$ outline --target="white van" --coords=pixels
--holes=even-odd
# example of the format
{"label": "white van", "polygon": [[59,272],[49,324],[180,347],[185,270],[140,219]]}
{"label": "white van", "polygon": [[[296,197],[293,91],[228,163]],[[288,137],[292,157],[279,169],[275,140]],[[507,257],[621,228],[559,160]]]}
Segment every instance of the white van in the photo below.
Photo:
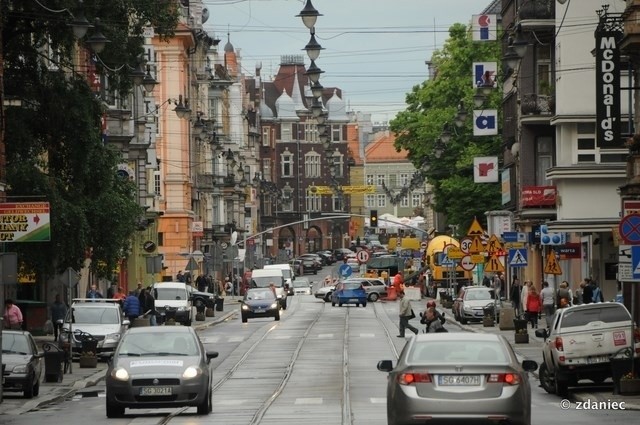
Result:
{"label": "white van", "polygon": [[285,284],[288,290],[288,295],[294,295],[293,284],[293,280],[295,280],[295,274],[291,265],[286,263],[284,264],[277,264],[265,265],[263,268],[266,270],[272,270],[274,269],[281,270],[285,279]]}
{"label": "white van", "polygon": [[280,305],[283,310],[286,310],[287,306],[287,297],[288,293],[285,287],[285,279],[281,269],[254,269],[251,273],[251,278],[249,288],[268,288],[271,282],[275,285],[276,291],[276,296]]}
{"label": "white van", "polygon": [[177,310],[175,320],[180,323],[186,326],[190,326],[192,322],[192,303],[185,282],[157,282],[153,286],[156,310],[160,313],[165,313],[167,307]]}

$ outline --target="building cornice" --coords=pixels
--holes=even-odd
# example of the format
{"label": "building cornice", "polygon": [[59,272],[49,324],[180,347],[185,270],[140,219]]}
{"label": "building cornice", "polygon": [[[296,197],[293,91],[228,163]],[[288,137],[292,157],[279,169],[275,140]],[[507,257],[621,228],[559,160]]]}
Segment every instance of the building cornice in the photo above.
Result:
{"label": "building cornice", "polygon": [[596,179],[618,179],[626,177],[626,170],[623,164],[610,164],[604,165],[600,164],[586,165],[580,165],[558,166],[553,167],[547,170],[546,175],[547,179],[560,179],[564,180],[573,179],[583,179],[587,178]]}

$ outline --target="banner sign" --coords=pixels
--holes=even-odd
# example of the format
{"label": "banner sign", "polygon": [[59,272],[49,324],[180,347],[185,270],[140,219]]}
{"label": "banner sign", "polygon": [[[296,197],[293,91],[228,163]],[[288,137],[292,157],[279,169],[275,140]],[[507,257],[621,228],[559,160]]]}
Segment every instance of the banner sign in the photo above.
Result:
{"label": "banner sign", "polygon": [[556,206],[557,191],[555,186],[523,186],[521,193],[521,206],[524,207],[551,206]]}
{"label": "banner sign", "polygon": [[37,242],[50,241],[50,206],[48,202],[34,202],[30,203],[0,203],[0,242]]}
{"label": "banner sign", "polygon": [[497,24],[498,22],[497,15],[493,14],[483,14],[479,15],[472,15],[472,41],[495,41],[497,38]]}
{"label": "banner sign", "polygon": [[605,13],[600,19],[600,23],[595,33],[596,48],[595,52],[596,62],[596,95],[597,143],[599,147],[614,147],[619,144],[621,135],[620,124],[620,56],[619,43],[623,35],[623,32],[606,23],[607,17]]}
{"label": "banner sign", "polygon": [[498,182],[498,157],[475,157],[474,160],[474,183],[493,183]]}

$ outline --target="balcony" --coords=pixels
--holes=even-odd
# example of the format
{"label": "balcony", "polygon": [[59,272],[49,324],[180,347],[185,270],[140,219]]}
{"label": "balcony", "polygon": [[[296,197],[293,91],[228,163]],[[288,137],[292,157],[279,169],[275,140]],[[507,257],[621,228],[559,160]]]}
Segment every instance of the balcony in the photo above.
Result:
{"label": "balcony", "polygon": [[555,97],[552,95],[544,95],[532,93],[528,94],[523,94],[521,101],[521,113],[524,115],[553,115],[555,108]]}
{"label": "balcony", "polygon": [[627,5],[625,10],[622,15],[622,17],[624,24],[624,36],[620,46],[622,50],[635,51],[640,48],[640,0],[627,0]]}

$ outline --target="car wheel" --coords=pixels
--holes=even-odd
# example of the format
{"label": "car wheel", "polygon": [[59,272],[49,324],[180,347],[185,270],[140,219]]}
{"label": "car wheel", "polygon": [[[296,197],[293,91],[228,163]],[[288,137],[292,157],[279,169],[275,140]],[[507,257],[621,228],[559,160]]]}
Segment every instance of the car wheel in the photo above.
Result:
{"label": "car wheel", "polygon": [[35,386],[33,383],[33,378],[31,376],[29,380],[33,384],[29,385],[28,386],[28,387],[24,389],[24,397],[30,399],[34,397],[34,390]]}
{"label": "car wheel", "polygon": [[464,325],[466,325],[468,323],[467,319],[466,319],[462,316],[460,316],[460,323]]}
{"label": "car wheel", "polygon": [[40,383],[39,378],[34,385],[33,391],[33,395],[37,397],[39,394]]}
{"label": "car wheel", "polygon": [[548,371],[546,364],[544,361],[544,359],[539,368],[539,377],[540,383],[542,387],[547,393],[551,394],[555,394],[555,387],[552,379]]}
{"label": "car wheel", "polygon": [[242,323],[246,323],[247,321],[247,316],[243,314],[242,313],[241,318]]}
{"label": "car wheel", "polygon": [[208,415],[212,410],[212,406],[211,393],[210,395],[209,391],[203,400],[197,407],[197,414],[200,415]]}
{"label": "car wheel", "polygon": [[280,319],[280,317],[279,310],[274,316],[275,321],[279,321]]}
{"label": "car wheel", "polygon": [[379,295],[377,293],[373,293],[369,295],[369,301],[374,302],[375,302],[379,299]]}
{"label": "car wheel", "polygon": [[124,416],[125,407],[116,406],[112,404],[107,401],[106,404],[106,416],[109,418],[118,418]]}

